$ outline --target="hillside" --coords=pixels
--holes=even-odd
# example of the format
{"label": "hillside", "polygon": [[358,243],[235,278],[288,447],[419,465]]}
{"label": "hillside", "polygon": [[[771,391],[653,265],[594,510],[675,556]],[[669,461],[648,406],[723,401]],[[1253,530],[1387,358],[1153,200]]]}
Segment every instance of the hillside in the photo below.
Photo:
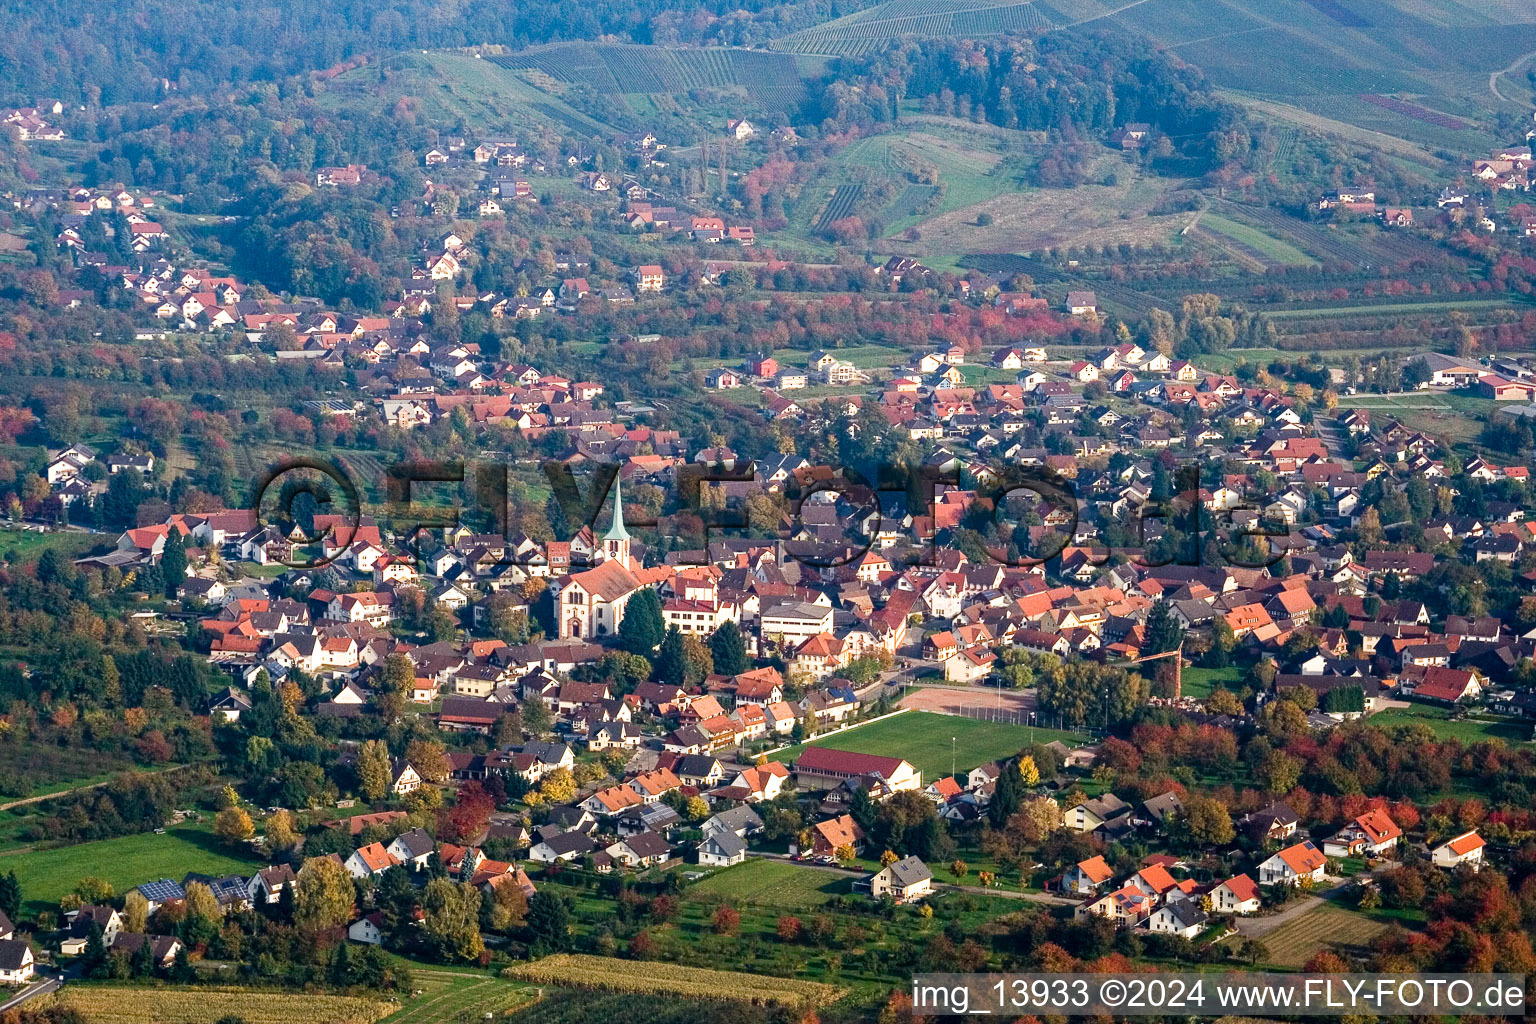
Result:
{"label": "hillside", "polygon": [[1072,27],[1110,27],[1143,35],[1203,69],[1215,85],[1245,96],[1290,105],[1299,124],[1322,117],[1434,148],[1473,152],[1494,143],[1493,116],[1529,110],[1533,85],[1523,72],[1536,60],[1536,6],[1499,0],[1164,0],[1140,0],[1127,4],[1097,0],[1044,0],[1012,4],[983,0],[893,0],[774,41],[773,48],[796,53],[847,57],[871,54],[905,36],[971,38],[1021,31],[1035,32]]}

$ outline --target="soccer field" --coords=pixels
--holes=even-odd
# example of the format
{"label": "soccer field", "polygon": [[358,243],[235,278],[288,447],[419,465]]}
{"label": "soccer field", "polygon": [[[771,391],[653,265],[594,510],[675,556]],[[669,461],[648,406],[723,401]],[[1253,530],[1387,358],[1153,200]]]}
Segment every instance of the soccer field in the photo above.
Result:
{"label": "soccer field", "polygon": [[920,712],[909,712],[779,751],[771,756],[775,761],[792,762],[807,745],[906,759],[922,772],[925,785],[950,774],[952,745],[955,770],[965,772],[983,763],[1015,755],[1032,742],[1043,743],[1059,740],[1071,747],[1088,741],[1086,736],[1054,730]]}

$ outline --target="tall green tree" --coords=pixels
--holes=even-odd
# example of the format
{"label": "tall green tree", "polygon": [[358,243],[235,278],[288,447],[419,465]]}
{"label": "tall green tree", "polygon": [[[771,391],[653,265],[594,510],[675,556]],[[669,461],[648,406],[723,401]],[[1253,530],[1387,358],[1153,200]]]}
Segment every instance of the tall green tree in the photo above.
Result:
{"label": "tall green tree", "polygon": [[0,911],[13,920],[17,917],[20,911],[22,902],[22,890],[14,870],[7,872],[4,876],[0,876]]}
{"label": "tall green tree", "polygon": [[439,956],[446,960],[472,961],[478,959],[485,948],[479,925],[479,914],[482,902],[482,893],[472,885],[455,883],[445,878],[438,878],[427,883],[422,892],[421,902],[423,911],[422,931],[437,947]]}
{"label": "tall green tree", "polygon": [[657,680],[669,684],[681,686],[687,685],[688,664],[683,635],[675,625],[667,630],[656,658],[654,673]]}
{"label": "tall green tree", "polygon": [[165,580],[165,593],[168,598],[174,598],[178,588],[185,579],[188,562],[185,551],[185,545],[179,530],[172,527],[167,533],[160,564]]}
{"label": "tall green tree", "polygon": [[744,638],[738,626],[732,621],[727,621],[710,636],[709,646],[714,662],[714,668],[717,673],[733,676],[747,671],[751,668]]}
{"label": "tall green tree", "polygon": [[557,952],[568,948],[570,943],[570,908],[565,896],[547,889],[541,889],[530,898],[526,922],[529,943],[538,953]]}
{"label": "tall green tree", "polygon": [[1004,764],[997,780],[992,799],[987,808],[988,822],[993,829],[1001,829],[1019,808],[1025,795],[1025,787],[1016,760],[1011,760]]}
{"label": "tall green tree", "polygon": [[618,629],[621,645],[630,653],[650,657],[664,638],[666,630],[659,596],[653,588],[645,587],[632,596],[625,607],[625,612]]}
{"label": "tall green tree", "polygon": [[1158,654],[1176,650],[1183,641],[1184,631],[1175,618],[1170,605],[1165,601],[1160,599],[1154,603],[1145,624],[1147,654]]}

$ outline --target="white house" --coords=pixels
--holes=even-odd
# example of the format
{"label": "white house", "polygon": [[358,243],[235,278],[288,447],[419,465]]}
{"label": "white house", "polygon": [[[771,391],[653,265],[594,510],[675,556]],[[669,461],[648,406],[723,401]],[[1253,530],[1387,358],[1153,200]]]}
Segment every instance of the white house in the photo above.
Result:
{"label": "white house", "polygon": [[1102,856],[1096,856],[1078,863],[1064,872],[1062,879],[1062,887],[1064,891],[1091,895],[1112,878],[1113,873]]}
{"label": "white house", "polygon": [[387,851],[402,865],[412,870],[423,870],[435,849],[435,843],[432,837],[422,829],[416,827],[398,836],[387,846]]}
{"label": "white house", "polygon": [[1258,885],[1246,874],[1240,874],[1223,882],[1210,892],[1213,908],[1218,914],[1243,915],[1257,912],[1262,907]]}
{"label": "white house", "polygon": [[34,958],[29,945],[25,940],[7,939],[0,941],[0,983],[15,985],[24,984],[30,981],[34,973]]}
{"label": "white house", "polygon": [[1306,881],[1315,882],[1323,880],[1326,857],[1309,839],[1278,852],[1259,865],[1260,881],[1263,885],[1276,884],[1299,885]]}
{"label": "white house", "polygon": [[708,834],[698,847],[698,861],[701,866],[723,867],[740,863],[746,859],[747,845],[743,839],[731,831],[722,830]]}
{"label": "white house", "polygon": [[1195,900],[1182,900],[1163,905],[1151,914],[1146,923],[1147,930],[1154,933],[1178,935],[1187,938],[1194,938],[1205,928],[1209,921],[1209,916]]}
{"label": "white house", "polygon": [[379,911],[360,917],[347,928],[347,937],[353,941],[373,945],[381,945],[383,940],[381,928],[382,915]]}
{"label": "white house", "polygon": [[1465,864],[1479,871],[1482,864],[1485,842],[1476,831],[1470,831],[1456,837],[1434,848],[1432,852],[1432,861],[1437,867],[1452,868]]}
{"label": "white house", "polygon": [[923,898],[932,892],[932,872],[917,856],[909,856],[891,863],[870,878],[870,894],[877,898],[892,897],[899,903]]}
{"label": "white house", "polygon": [[400,862],[389,851],[383,844],[376,842],[355,850],[345,861],[344,865],[349,874],[356,879],[376,878],[392,867],[398,866]]}

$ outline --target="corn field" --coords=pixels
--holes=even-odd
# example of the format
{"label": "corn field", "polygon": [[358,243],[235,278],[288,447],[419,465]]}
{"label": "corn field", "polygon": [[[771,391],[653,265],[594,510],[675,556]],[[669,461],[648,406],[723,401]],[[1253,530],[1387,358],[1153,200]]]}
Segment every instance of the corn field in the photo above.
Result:
{"label": "corn field", "polygon": [[652,962],[645,963],[586,955],[557,954],[522,966],[507,969],[507,976],[529,982],[644,995],[666,995],[710,999],[722,999],[762,1006],[807,1007],[828,1005],[843,996],[843,990],[828,984]]}
{"label": "corn field", "polygon": [[298,993],[252,991],[236,988],[177,989],[121,986],[70,987],[47,999],[60,1006],[79,1011],[92,1024],[210,1024],[229,1014],[240,1017],[248,1024],[292,1024],[295,1020],[311,1024],[371,1024],[398,1008],[392,1004],[374,999]]}

